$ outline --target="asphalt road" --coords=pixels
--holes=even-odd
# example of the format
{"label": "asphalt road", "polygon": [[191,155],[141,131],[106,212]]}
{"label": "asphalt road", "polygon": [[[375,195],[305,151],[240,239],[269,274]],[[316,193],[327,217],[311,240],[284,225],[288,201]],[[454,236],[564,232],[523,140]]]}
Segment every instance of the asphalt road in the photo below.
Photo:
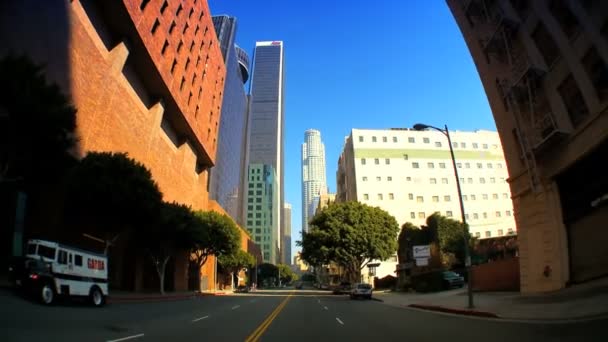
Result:
{"label": "asphalt road", "polygon": [[295,290],[241,295],[208,297],[168,302],[111,304],[99,309],[76,303],[64,303],[51,307],[46,307],[13,295],[6,291],[0,291],[0,341],[120,341],[256,341],[492,341],[608,341],[608,319],[564,324],[540,324],[512,322],[446,315],[390,306],[377,301],[350,300],[345,296],[333,296],[327,293],[299,291]]}

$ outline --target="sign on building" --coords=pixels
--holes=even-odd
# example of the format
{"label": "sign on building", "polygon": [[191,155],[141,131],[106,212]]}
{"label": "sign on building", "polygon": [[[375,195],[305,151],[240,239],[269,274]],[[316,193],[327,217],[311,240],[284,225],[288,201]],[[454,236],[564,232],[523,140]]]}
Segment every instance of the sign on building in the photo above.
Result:
{"label": "sign on building", "polygon": [[419,245],[417,246],[413,246],[413,257],[417,259],[420,258],[430,258],[431,254],[431,250],[430,245]]}

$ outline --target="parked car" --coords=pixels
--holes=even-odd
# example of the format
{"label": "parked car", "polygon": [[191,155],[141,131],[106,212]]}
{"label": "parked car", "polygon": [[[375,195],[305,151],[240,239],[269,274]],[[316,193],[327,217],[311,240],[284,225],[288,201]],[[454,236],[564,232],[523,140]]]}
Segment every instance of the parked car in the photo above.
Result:
{"label": "parked car", "polygon": [[295,286],[296,289],[302,289],[303,287],[303,283],[301,282],[297,282]]}
{"label": "parked car", "polygon": [[371,285],[369,284],[363,283],[359,283],[354,285],[350,293],[350,297],[351,299],[355,299],[360,297],[368,299],[372,298],[373,289]]}
{"label": "parked car", "polygon": [[235,292],[240,293],[248,293],[250,290],[249,286],[241,285],[235,289]]}
{"label": "parked car", "polygon": [[335,286],[333,290],[333,294],[349,294],[351,290],[351,283],[349,282],[341,282],[339,285]]}
{"label": "parked car", "polygon": [[452,271],[444,271],[442,274],[443,279],[442,280],[442,284],[444,289],[450,289],[456,287],[462,288],[464,285],[464,277],[460,276],[459,274]]}

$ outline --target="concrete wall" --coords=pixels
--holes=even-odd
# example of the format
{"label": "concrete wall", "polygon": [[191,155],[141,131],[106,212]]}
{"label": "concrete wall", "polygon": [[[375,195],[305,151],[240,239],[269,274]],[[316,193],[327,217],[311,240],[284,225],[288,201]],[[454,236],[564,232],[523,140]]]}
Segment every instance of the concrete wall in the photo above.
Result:
{"label": "concrete wall", "polygon": [[520,285],[519,258],[509,258],[475,266],[472,268],[473,278],[473,289],[476,291],[519,291]]}

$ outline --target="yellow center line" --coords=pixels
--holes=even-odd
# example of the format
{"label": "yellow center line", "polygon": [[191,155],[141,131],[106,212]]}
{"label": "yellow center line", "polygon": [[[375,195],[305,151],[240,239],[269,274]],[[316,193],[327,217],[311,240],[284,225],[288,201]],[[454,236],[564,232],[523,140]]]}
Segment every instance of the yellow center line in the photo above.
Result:
{"label": "yellow center line", "polygon": [[273,311],[254,331],[244,342],[256,342],[266,330],[287,304],[288,300],[294,295],[291,292]]}

